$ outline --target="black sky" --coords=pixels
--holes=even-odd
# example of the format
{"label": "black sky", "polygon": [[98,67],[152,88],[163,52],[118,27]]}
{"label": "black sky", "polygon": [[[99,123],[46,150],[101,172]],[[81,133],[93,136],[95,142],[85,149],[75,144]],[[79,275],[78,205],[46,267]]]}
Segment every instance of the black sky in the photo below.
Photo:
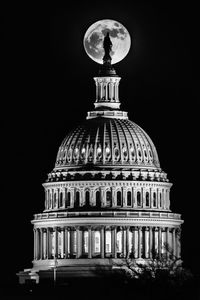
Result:
{"label": "black sky", "polygon": [[[42,212],[44,205],[44,196],[41,184],[45,181],[47,173],[53,169],[58,148],[62,140],[73,127],[85,118],[87,111],[92,109],[95,98],[95,86],[92,78],[98,74],[98,65],[88,58],[83,47],[83,37],[88,27],[96,21],[107,18],[117,20],[127,28],[132,38],[132,47],[127,57],[116,65],[117,74],[122,77],[120,88],[120,99],[124,110],[129,112],[129,118],[142,127],[150,136],[156,146],[162,167],[173,184],[171,192],[171,206],[173,211],[181,213],[185,222],[183,229],[183,256],[187,264],[193,269],[197,269],[199,265],[198,257],[200,250],[199,243],[195,242],[199,235],[198,212],[199,204],[197,167],[198,157],[198,117],[196,88],[198,81],[196,66],[197,48],[197,8],[182,3],[168,2],[158,5],[143,2],[127,4],[125,0],[120,3],[107,1],[67,4],[65,8],[51,5],[32,5],[12,7],[5,10],[3,29],[5,40],[2,47],[4,51],[3,57],[4,77],[3,86],[4,90],[3,113],[5,141],[2,145],[4,150],[3,163],[4,191],[2,199],[2,228],[6,227],[1,242],[6,241],[2,256],[5,282],[13,280],[16,271],[31,266],[33,251],[33,238],[31,220],[34,213]],[[10,259],[4,262],[4,256]]]}

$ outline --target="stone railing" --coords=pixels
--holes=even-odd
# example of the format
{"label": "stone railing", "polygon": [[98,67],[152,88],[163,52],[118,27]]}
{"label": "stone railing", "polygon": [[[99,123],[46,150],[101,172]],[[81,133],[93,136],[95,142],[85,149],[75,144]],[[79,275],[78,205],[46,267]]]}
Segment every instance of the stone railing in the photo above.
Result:
{"label": "stone railing", "polygon": [[121,217],[146,218],[158,218],[177,219],[181,219],[181,214],[160,212],[143,212],[139,211],[137,212],[133,212],[127,211],[129,212],[123,211],[94,211],[92,212],[86,211],[82,212],[57,212],[45,213],[35,214],[34,217],[35,220],[46,219],[66,218],[75,217]]}

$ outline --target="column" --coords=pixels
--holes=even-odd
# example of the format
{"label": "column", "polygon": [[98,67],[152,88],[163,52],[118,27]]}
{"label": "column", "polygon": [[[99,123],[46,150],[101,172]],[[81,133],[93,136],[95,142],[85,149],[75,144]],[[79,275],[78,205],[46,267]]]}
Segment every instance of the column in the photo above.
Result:
{"label": "column", "polygon": [[129,255],[130,248],[129,245],[129,234],[130,228],[129,225],[126,229],[126,257],[130,256]]}
{"label": "column", "polygon": [[123,257],[126,257],[126,231],[124,227],[122,227],[122,249]]}
{"label": "column", "polygon": [[49,259],[49,229],[47,226],[46,233],[46,259]]}
{"label": "column", "polygon": [[112,244],[112,257],[117,258],[117,254],[116,243],[116,227],[113,227],[111,232],[112,236],[111,234]]}
{"label": "column", "polygon": [[105,254],[104,255],[105,245],[105,231],[103,227],[101,229],[101,258],[104,258]]}
{"label": "column", "polygon": [[178,228],[176,234],[177,232],[176,236],[177,242],[177,258],[180,258],[181,256],[181,228],[180,227]]}
{"label": "column", "polygon": [[152,228],[150,225],[149,230],[149,258],[152,259]]}
{"label": "column", "polygon": [[136,258],[136,254],[135,239],[135,227],[133,227],[132,230],[132,257],[135,258]]}
{"label": "column", "polygon": [[40,228],[40,259],[43,259],[43,228]]}
{"label": "column", "polygon": [[68,228],[66,227],[64,227],[64,257],[67,258],[68,258]]}
{"label": "column", "polygon": [[34,239],[34,248],[33,246],[34,250],[33,253],[34,251],[33,255],[34,261],[36,258],[36,233],[35,229],[33,229]]}
{"label": "column", "polygon": [[148,239],[147,241],[148,236],[147,227],[145,227],[144,230],[144,249],[143,254],[144,252],[144,258],[148,258],[148,245],[147,247]]}
{"label": "column", "polygon": [[141,226],[139,226],[138,229],[138,258],[141,258]]}
{"label": "column", "polygon": [[39,254],[39,248],[38,250],[39,246],[39,235],[37,227],[35,230],[35,236],[36,234],[35,241],[35,256],[36,254],[35,259],[38,260]]}
{"label": "column", "polygon": [[166,254],[166,258],[169,259],[170,250],[169,243],[169,229],[170,228],[166,227],[166,249],[165,250]]}
{"label": "column", "polygon": [[54,257],[56,257],[57,259],[58,253],[58,230],[56,226],[54,229],[55,233],[54,248]]}
{"label": "column", "polygon": [[80,251],[81,246],[80,233],[80,229],[78,226],[76,229],[76,258],[79,258],[81,254]]}
{"label": "column", "polygon": [[172,237],[173,251],[173,256],[176,256],[176,230],[174,227],[172,230]]}
{"label": "column", "polygon": [[92,234],[91,227],[89,227],[88,230],[88,258],[92,258]]}
{"label": "column", "polygon": [[162,242],[162,231],[161,233],[162,228],[160,226],[158,229],[158,254],[159,260],[161,258],[161,254]]}

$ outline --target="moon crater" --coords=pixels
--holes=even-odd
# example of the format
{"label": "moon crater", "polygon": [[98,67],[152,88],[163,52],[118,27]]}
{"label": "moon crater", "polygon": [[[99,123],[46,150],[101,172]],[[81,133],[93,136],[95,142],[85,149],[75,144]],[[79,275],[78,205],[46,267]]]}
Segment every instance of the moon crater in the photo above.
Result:
{"label": "moon crater", "polygon": [[127,30],[123,25],[116,21],[108,19],[102,20],[96,22],[89,27],[85,34],[83,42],[85,50],[87,54],[91,59],[100,64],[103,64],[103,58],[104,54],[103,43],[104,38],[107,32],[109,32],[110,37],[112,44],[111,59],[112,57],[112,64],[118,63],[120,61],[128,54],[130,48],[131,42],[130,36]]}

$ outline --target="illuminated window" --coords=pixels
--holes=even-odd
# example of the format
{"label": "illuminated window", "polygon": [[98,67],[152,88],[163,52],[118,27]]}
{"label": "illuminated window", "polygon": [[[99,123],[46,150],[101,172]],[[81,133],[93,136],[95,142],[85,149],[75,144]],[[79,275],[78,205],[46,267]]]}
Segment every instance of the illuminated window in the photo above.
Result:
{"label": "illuminated window", "polygon": [[106,253],[111,253],[111,232],[110,231],[106,231],[105,240],[106,238]]}
{"label": "illuminated window", "polygon": [[99,159],[102,155],[102,151],[100,145],[97,149],[97,156]]}
{"label": "illuminated window", "polygon": [[135,157],[135,152],[133,147],[131,145],[130,152],[133,160]]}
{"label": "illuminated window", "polygon": [[117,234],[117,252],[120,253],[122,252],[122,231],[118,231]]}
{"label": "illuminated window", "polygon": [[100,232],[99,231],[95,231],[94,234],[94,252],[96,253],[100,253]]}
{"label": "illuminated window", "polygon": [[63,253],[64,255],[63,250],[63,245],[64,241],[63,240],[63,236],[61,232],[58,232],[58,258],[63,258]]}
{"label": "illuminated window", "polygon": [[88,231],[84,231],[83,247],[84,253],[88,253]]}

